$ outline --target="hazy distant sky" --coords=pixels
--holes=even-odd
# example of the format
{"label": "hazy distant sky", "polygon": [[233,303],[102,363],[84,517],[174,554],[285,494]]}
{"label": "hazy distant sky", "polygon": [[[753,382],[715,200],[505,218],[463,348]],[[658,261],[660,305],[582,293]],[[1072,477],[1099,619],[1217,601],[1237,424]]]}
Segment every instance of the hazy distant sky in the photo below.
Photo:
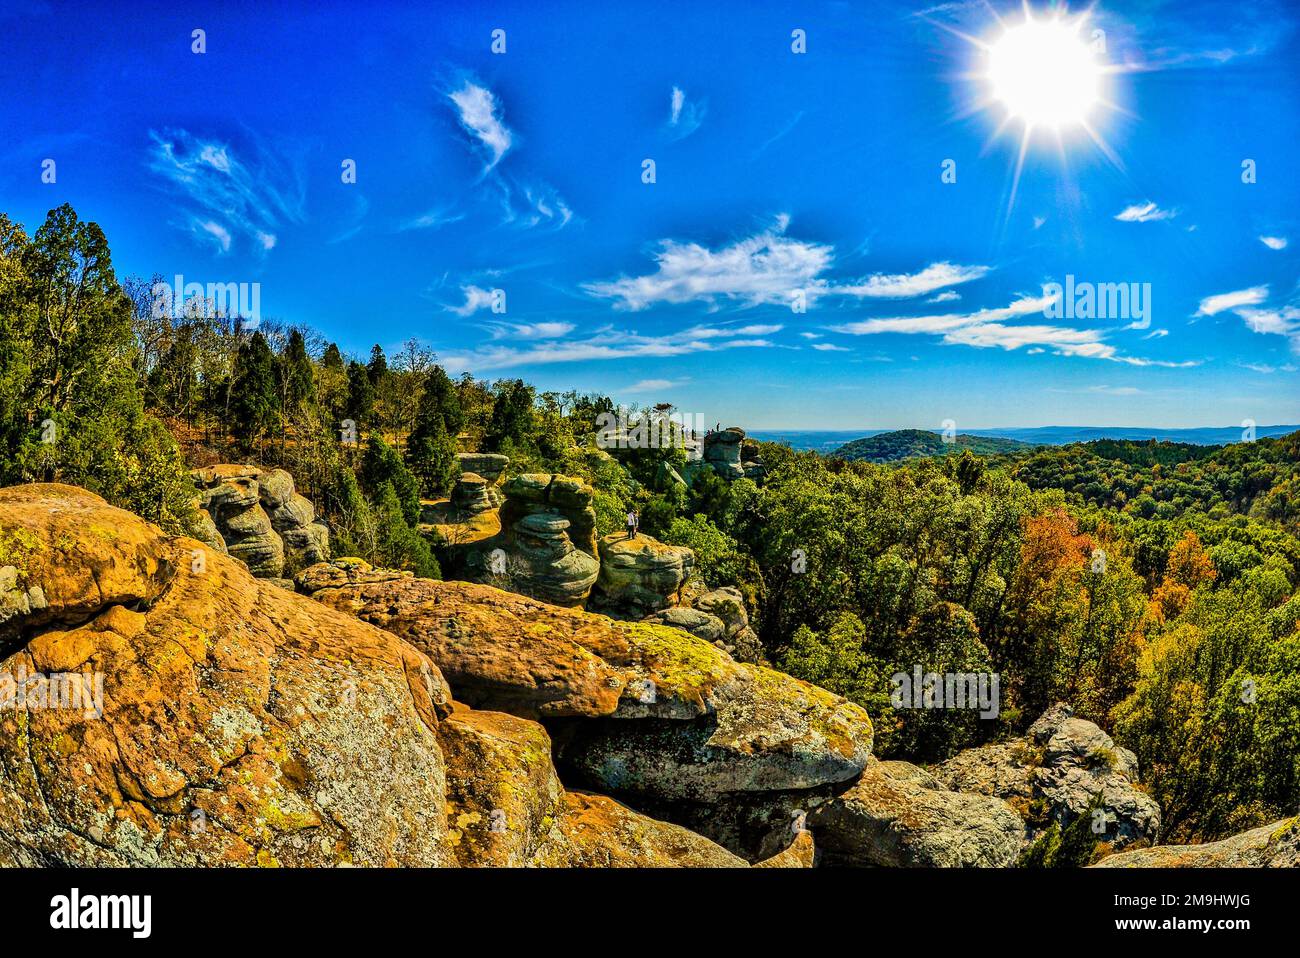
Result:
{"label": "hazy distant sky", "polygon": [[[1056,424],[1187,426],[1300,422],[1300,47],[1294,10],[1285,3],[1154,2],[1099,4],[1086,30],[1104,30],[1105,62],[1130,68],[1109,76],[1093,126],[1112,156],[1079,131],[1033,139],[1011,203],[1019,134],[1014,125],[997,134],[1001,108],[974,109],[985,55],[962,35],[991,40],[1024,14],[1013,4],[684,3],[6,3],[0,11],[0,209],[34,230],[48,209],[67,201],[106,230],[119,275],[183,274],[189,282],[260,282],[262,316],[310,324],[356,355],[418,337],[455,373],[524,378],[544,389],[594,389],[626,402],[670,401],[705,418],[759,428],[993,427]],[[1070,273],[1081,283],[1150,283],[1151,310],[1144,320],[1046,317],[1035,301]],[[206,30],[207,53],[191,53],[193,29]],[[57,161],[57,182],[41,183],[43,159]],[[1257,183],[1242,183],[1242,160],[1255,160]],[[356,161],[357,183],[341,182],[343,160]],[[793,30],[805,30],[807,53],[791,51]],[[493,30],[505,30],[506,53],[491,52]],[[643,160],[654,159],[656,183],[642,183]],[[942,183],[944,160],[955,161],[956,183]],[[493,290],[505,291],[506,313],[493,313]],[[789,308],[803,289],[807,312]]]}

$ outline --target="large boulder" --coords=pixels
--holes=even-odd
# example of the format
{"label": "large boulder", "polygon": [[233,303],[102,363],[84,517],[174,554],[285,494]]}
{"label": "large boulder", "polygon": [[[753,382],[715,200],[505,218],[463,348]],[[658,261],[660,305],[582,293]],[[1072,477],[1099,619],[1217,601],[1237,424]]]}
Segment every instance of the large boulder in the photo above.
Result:
{"label": "large boulder", "polygon": [[928,867],[1005,867],[1013,864],[1026,842],[1025,824],[1007,802],[988,796],[947,790],[925,770],[899,761],[872,762],[851,789],[816,808],[807,818],[827,863],[844,865]]}
{"label": "large boulder", "polygon": [[746,862],[705,838],[679,826],[649,818],[605,796],[571,792],[565,794],[552,831],[529,863],[532,867],[628,867],[633,868],[692,867],[722,868],[745,867]]}
{"label": "large boulder", "polygon": [[603,611],[639,618],[679,603],[682,589],[686,583],[695,562],[693,551],[685,547],[666,545],[646,535],[637,535],[634,539],[621,532],[604,536],[599,542],[600,571],[592,604]]}
{"label": "large boulder", "polygon": [[719,475],[728,481],[741,478],[745,475],[745,469],[742,464],[741,449],[746,435],[743,429],[734,426],[707,433],[703,440],[703,460]]}
{"label": "large boulder", "polygon": [[472,472],[461,473],[453,488],[449,499],[451,507],[457,515],[468,518],[500,507],[504,500],[500,490],[487,479]]}
{"label": "large boulder", "polygon": [[224,475],[216,471],[220,467],[212,467],[215,484],[203,487],[200,492],[202,508],[211,516],[226,545],[229,554],[243,562],[254,576],[261,578],[276,578],[281,576],[284,568],[284,545],[260,503],[258,482],[254,476],[232,473]]}
{"label": "large boulder", "polygon": [[499,489],[476,474],[462,474],[450,499],[424,505],[424,528],[434,536],[445,573],[455,577],[485,583],[564,606],[584,605],[598,576],[592,487],[579,479],[553,474],[525,474],[511,478]]}
{"label": "large boulder", "polygon": [[717,647],[675,628],[617,620],[578,610],[557,607],[482,585],[414,579],[325,588],[313,594],[319,601],[358,616],[405,639],[437,663],[459,698],[476,707],[496,709],[527,717],[574,718],[572,722],[552,722],[561,763],[587,786],[616,794],[661,799],[709,800],[723,794],[812,787],[853,779],[865,766],[872,744],[871,722],[863,710],[838,696],[772,670],[738,663]]}
{"label": "large boulder", "polygon": [[441,582],[373,570],[355,574],[324,565],[301,572],[297,583],[319,601],[357,616],[400,637],[441,661],[444,674],[454,678],[457,698],[475,707],[503,711],[527,717],[613,714],[628,679],[624,666],[631,656],[629,643],[611,621],[482,585],[459,582]]}
{"label": "large boulder", "polygon": [[1300,818],[1291,818],[1213,842],[1195,845],[1175,845],[1141,848],[1110,855],[1093,867],[1124,868],[1187,868],[1300,867]]}
{"label": "large boulder", "polygon": [[[1160,807],[1138,784],[1137,757],[1129,750],[1119,746],[1096,724],[1074,717],[1071,707],[1058,703],[1036,721],[1024,739],[967,750],[932,769],[934,776],[950,788],[1000,797],[1012,803],[1029,823],[1032,838],[1053,822],[1063,827],[1095,807],[1106,819],[1097,839],[1119,849],[1137,840],[1153,840],[1160,827]],[[1035,804],[1044,808],[1044,815],[1034,815]]]}
{"label": "large boulder", "polygon": [[531,860],[552,828],[563,791],[551,759],[550,739],[542,725],[504,713],[472,710],[458,704],[437,729],[447,767],[447,811],[449,844],[457,865],[522,867]]}
{"label": "large boulder", "polygon": [[[0,607],[16,610],[0,624],[2,690],[24,675],[27,708],[0,708],[0,864],[12,865],[124,866],[269,865],[441,865],[447,863],[444,763],[436,734],[451,701],[443,678],[424,655],[379,629],[252,578],[244,566],[192,539],[175,538],[84,490],[59,485],[31,485],[0,490],[0,562],[18,572]],[[32,695],[84,675],[82,707],[32,707]]]}
{"label": "large boulder", "polygon": [[593,556],[597,556],[596,541],[596,518],[593,506],[594,489],[581,479],[555,474],[523,474],[507,480],[502,487],[506,500],[501,508],[501,522],[503,529],[511,527],[526,515],[539,512],[556,513],[569,521],[568,534],[575,546]]}
{"label": "large boulder", "polygon": [[748,613],[743,596],[735,587],[722,587],[695,597],[691,604],[694,609],[702,611],[717,618],[723,623],[725,631],[721,645],[739,661],[758,663],[763,660],[763,650],[759,638],[751,627]]}

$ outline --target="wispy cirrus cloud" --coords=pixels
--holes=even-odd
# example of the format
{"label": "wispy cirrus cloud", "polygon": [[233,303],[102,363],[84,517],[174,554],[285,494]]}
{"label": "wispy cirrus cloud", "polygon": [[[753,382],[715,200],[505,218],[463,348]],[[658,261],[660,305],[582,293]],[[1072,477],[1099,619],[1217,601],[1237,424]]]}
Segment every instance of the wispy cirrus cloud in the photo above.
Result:
{"label": "wispy cirrus cloud", "polygon": [[1129,205],[1113,218],[1121,222],[1143,223],[1163,221],[1174,218],[1177,214],[1177,209],[1162,209],[1155,203],[1150,201]]}
{"label": "wispy cirrus cloud", "polygon": [[1261,235],[1258,240],[1271,250],[1279,251],[1287,248],[1289,240],[1285,237],[1277,236]]}
{"label": "wispy cirrus cloud", "polygon": [[[915,274],[876,274],[857,284],[849,284],[833,287],[832,292],[845,295],[867,298],[901,299],[922,296],[940,289],[977,280],[988,274],[993,268],[986,266],[962,266],[943,261],[929,265]],[[953,298],[960,298],[954,292]]]}
{"label": "wispy cirrus cloud", "polygon": [[703,100],[690,101],[684,90],[677,86],[673,86],[670,96],[670,113],[667,127],[671,137],[676,140],[683,139],[697,130],[702,123],[708,106]]}
{"label": "wispy cirrus cloud", "polygon": [[[462,77],[454,88],[445,90],[446,99],[450,102],[461,130],[466,134],[469,145],[485,161],[479,180],[479,203],[497,209],[501,223],[518,228],[548,227],[559,230],[574,220],[574,213],[567,202],[553,186],[519,169],[517,137],[505,122],[501,99],[485,84],[471,77]],[[453,213],[449,206],[434,209],[403,224],[400,230],[437,228],[467,218],[464,210]],[[507,165],[514,167],[514,171],[506,174],[500,165],[508,154],[514,156]]]}
{"label": "wispy cirrus cloud", "polygon": [[461,126],[479,145],[487,155],[487,162],[483,172],[491,171],[513,145],[513,135],[504,122],[499,101],[487,87],[466,78],[456,89],[447,93],[447,97],[454,105]]}
{"label": "wispy cirrus cloud", "polygon": [[828,327],[833,331],[853,335],[867,335],[885,333],[897,333],[914,334],[921,333],[938,334],[965,327],[1004,320],[1042,312],[1058,298],[1052,295],[1044,295],[1036,297],[1022,296],[1005,307],[979,309],[971,312],[873,318]]}
{"label": "wispy cirrus cloud", "polygon": [[575,329],[574,323],[555,321],[532,323],[490,323],[488,327],[492,339],[542,340],[563,338]]}
{"label": "wispy cirrus cloud", "polygon": [[838,282],[824,276],[834,262],[834,246],[788,237],[789,216],[781,213],[769,227],[753,235],[716,248],[693,242],[662,239],[653,257],[656,268],[650,273],[582,284],[588,295],[614,300],[615,307],[635,311],[654,305],[701,302],[716,306],[727,301],[746,306],[769,304],[790,305],[794,296],[801,295],[807,304],[831,296],[859,299],[899,299],[916,297],[984,277],[993,267],[956,265],[945,261],[934,263],[915,273],[897,274],[878,273],[862,278]]}
{"label": "wispy cirrus cloud", "polygon": [[1253,306],[1264,302],[1268,298],[1269,288],[1266,284],[1239,290],[1205,297],[1200,302],[1195,316],[1212,316],[1227,310],[1245,306]]}
{"label": "wispy cirrus cloud", "polygon": [[450,207],[435,207],[422,214],[412,218],[400,224],[397,228],[399,232],[415,230],[435,230],[464,219],[465,214],[456,212]]}
{"label": "wispy cirrus cloud", "polygon": [[546,341],[520,347],[488,344],[476,349],[443,356],[443,365],[451,372],[506,369],[527,365],[543,365],[587,361],[667,358],[701,352],[715,352],[741,348],[775,348],[776,344],[765,338],[746,337],[737,330],[725,331],[719,336],[709,326],[662,335],[650,336],[604,327],[567,340]]}
{"label": "wispy cirrus cloud", "polygon": [[677,387],[688,381],[686,380],[658,379],[643,379],[624,388],[623,392],[635,394],[666,391]]}
{"label": "wispy cirrus cloud", "polygon": [[219,139],[197,136],[184,129],[169,129],[161,132],[150,130],[149,170],[163,178],[167,186],[189,207],[179,225],[214,245],[219,253],[229,253],[241,241],[260,254],[275,248],[281,227],[305,221],[305,198],[301,179],[285,160],[256,142],[250,147],[251,158],[240,157],[233,146]]}

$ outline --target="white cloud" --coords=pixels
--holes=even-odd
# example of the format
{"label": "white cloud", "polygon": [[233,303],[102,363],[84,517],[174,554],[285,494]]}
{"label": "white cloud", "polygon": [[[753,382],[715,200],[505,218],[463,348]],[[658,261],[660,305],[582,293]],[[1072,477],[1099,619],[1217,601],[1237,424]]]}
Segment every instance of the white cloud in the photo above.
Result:
{"label": "white cloud", "polygon": [[960,293],[952,290],[948,290],[926,300],[925,302],[929,304],[934,304],[958,301],[962,298]]}
{"label": "white cloud", "polygon": [[1153,330],[1142,338],[1146,340],[1159,338],[1163,338],[1169,335],[1169,331],[1163,328],[1159,328]]}
{"label": "white cloud", "polygon": [[944,261],[932,264],[914,274],[875,274],[862,283],[834,287],[834,292],[852,296],[893,299],[910,298],[927,294],[943,288],[976,280],[986,275],[993,269],[987,266],[961,266]]}
{"label": "white cloud", "polygon": [[887,333],[940,335],[942,344],[965,345],[980,348],[999,347],[1008,351],[1030,346],[1029,355],[1050,350],[1057,355],[1102,359],[1138,366],[1154,366],[1181,368],[1197,365],[1196,361],[1172,362],[1120,355],[1115,347],[1103,341],[1107,331],[1046,325],[1008,325],[1006,321],[1043,312],[1059,298],[1059,294],[1046,294],[1038,297],[1023,296],[1005,307],[980,309],[972,312],[928,315],[924,316],[875,318],[829,327],[832,331],[854,335],[869,335]]}
{"label": "white cloud", "polygon": [[987,274],[993,267],[956,265],[945,261],[934,263],[913,274],[876,274],[851,283],[835,283],[822,276],[834,260],[833,246],[793,239],[785,235],[790,219],[783,213],[768,230],[715,249],[696,243],[664,239],[653,255],[657,269],[651,273],[583,284],[583,290],[596,297],[613,299],[617,308],[640,310],[652,305],[703,302],[715,305],[726,299],[747,306],[766,304],[790,305],[796,293],[802,293],[808,305],[827,295],[864,299],[899,299],[920,296],[948,286],[969,282]]}
{"label": "white cloud", "polygon": [[450,208],[438,207],[399,225],[397,230],[404,231],[426,229],[436,229],[463,219],[465,215],[452,213]]}
{"label": "white cloud", "polygon": [[1291,336],[1300,332],[1300,307],[1288,306],[1275,308],[1259,309],[1248,307],[1237,308],[1234,311],[1246,324],[1252,332],[1263,334]]}
{"label": "white cloud", "polygon": [[870,319],[829,327],[832,331],[856,335],[867,335],[883,333],[940,333],[968,326],[1008,319],[1042,312],[1056,300],[1056,296],[1045,295],[1038,297],[1021,297],[1006,307],[979,310],[967,313],[955,313],[908,317],[887,317]]}
{"label": "white cloud", "polygon": [[1114,217],[1117,221],[1126,222],[1136,222],[1140,223],[1161,221],[1170,219],[1177,215],[1177,210],[1167,210],[1159,208],[1156,203],[1148,201],[1144,203],[1133,204],[1127,207]]}
{"label": "white cloud", "polygon": [[1241,290],[1209,296],[1202,299],[1195,316],[1212,316],[1229,309],[1235,309],[1239,307],[1257,305],[1266,300],[1270,289],[1266,284]]}
{"label": "white cloud", "polygon": [[828,343],[812,343],[812,349],[820,351],[827,351],[846,352],[851,351],[848,348]]}
{"label": "white cloud", "polygon": [[285,224],[304,222],[305,210],[301,179],[283,159],[257,144],[250,149],[251,159],[240,158],[230,144],[193,135],[182,128],[163,132],[150,131],[151,147],[148,166],[192,207],[185,220],[175,224],[215,243],[219,253],[229,253],[241,238],[255,251],[263,254],[276,246],[278,230]]}
{"label": "white cloud", "polygon": [[784,327],[779,324],[752,324],[739,327],[696,326],[686,331],[680,335],[695,339],[732,338],[739,336],[766,336],[781,331]]}
{"label": "white cloud", "polygon": [[677,381],[668,379],[644,379],[625,388],[623,392],[634,393],[654,392],[668,390],[674,388],[680,384]]}
{"label": "white cloud", "polygon": [[1088,388],[1087,392],[1116,396],[1131,396],[1143,394],[1145,392],[1138,388],[1130,386],[1095,385]]}
{"label": "white cloud", "polygon": [[788,305],[795,289],[811,293],[825,285],[817,277],[832,263],[833,247],[794,240],[783,235],[789,218],[781,215],[771,229],[714,250],[699,244],[663,240],[654,256],[656,271],[645,275],[584,284],[583,288],[592,295],[615,300],[616,307],[636,311],[658,303],[678,304],[696,301],[736,300],[745,305],[773,304]]}
{"label": "white cloud", "polygon": [[1259,239],[1264,245],[1273,250],[1282,250],[1286,248],[1289,240],[1285,237],[1260,235]]}
{"label": "white cloud", "polygon": [[562,338],[574,330],[575,326],[571,323],[551,321],[528,324],[496,323],[490,324],[488,328],[493,339],[541,340]]}
{"label": "white cloud", "polygon": [[818,333],[805,331],[798,334],[805,339],[814,340],[822,338],[822,334]]}
{"label": "white cloud", "polygon": [[1046,217],[1040,216],[1033,216],[1033,229],[1036,230],[1040,229],[1046,222]]}
{"label": "white cloud", "polygon": [[457,110],[458,117],[463,128],[480,142],[491,156],[485,170],[491,170],[512,146],[513,138],[511,131],[506,127],[500,115],[499,102],[492,92],[485,87],[467,80],[458,88],[447,95]]}
{"label": "white cloud", "polygon": [[229,231],[219,224],[211,220],[205,221],[194,220],[193,227],[195,231],[209,236],[214,240],[217,247],[221,253],[229,252],[232,244],[232,237]]}
{"label": "white cloud", "polygon": [[670,105],[669,130],[674,139],[684,139],[700,127],[706,112],[706,104],[702,101],[690,101],[681,87],[673,86],[670,97]]}
{"label": "white cloud", "polygon": [[491,308],[493,300],[493,292],[471,284],[460,288],[465,297],[465,303],[460,306],[448,306],[444,308],[462,317],[471,315],[481,309]]}
{"label": "white cloud", "polygon": [[509,368],[526,365],[541,365],[583,361],[664,358],[685,355],[696,352],[710,352],[741,348],[773,348],[776,344],[764,338],[720,338],[708,327],[658,336],[646,336],[607,327],[570,340],[539,342],[524,348],[487,345],[479,349],[444,357],[443,365],[450,371],[458,372],[469,369],[481,371]]}

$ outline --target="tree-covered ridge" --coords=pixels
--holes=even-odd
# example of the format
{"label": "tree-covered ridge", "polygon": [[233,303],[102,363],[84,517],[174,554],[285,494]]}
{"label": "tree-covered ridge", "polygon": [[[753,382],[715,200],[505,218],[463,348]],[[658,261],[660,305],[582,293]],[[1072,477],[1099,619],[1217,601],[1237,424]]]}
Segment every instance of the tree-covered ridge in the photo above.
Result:
{"label": "tree-covered ridge", "polygon": [[[1144,780],[1166,812],[1164,840],[1206,840],[1292,813],[1300,779],[1300,488],[1300,434],[1203,450],[1168,444],[1098,443],[980,457],[961,445],[952,454],[884,464],[823,457],[768,443],[746,450],[745,461],[763,460],[762,476],[728,481],[710,468],[687,470],[687,452],[673,447],[607,451],[596,444],[597,418],[615,408],[608,396],[538,391],[521,380],[449,376],[415,339],[390,356],[380,347],[351,357],[307,327],[247,323],[194,301],[178,315],[154,309],[148,280],[118,280],[102,232],[64,206],[32,236],[0,215],[0,483],[54,480],[81,485],[176,532],[195,520],[189,467],[246,460],[287,469],[330,527],[337,553],[429,576],[439,573],[435,545],[418,531],[422,500],[445,497],[455,479],[457,450],[508,454],[511,473],[561,473],[590,483],[599,534],[621,530],[626,512],[636,510],[647,535],[695,550],[696,573],[710,587],[735,586],[743,596],[769,662],[866,706],[875,723],[878,754],[937,762],[970,745],[1008,739],[1057,701],[1065,701],[1138,753]],[[995,721],[970,711],[895,709],[890,702],[890,677],[919,667],[925,672],[997,673],[1002,705]]]}
{"label": "tree-covered ridge", "polygon": [[832,455],[849,461],[894,462],[913,458],[939,456],[968,449],[975,454],[992,454],[1008,452],[1027,447],[1019,440],[958,434],[947,442],[940,433],[917,429],[903,429],[855,440],[840,447]]}
{"label": "tree-covered ridge", "polygon": [[1009,466],[1017,478],[1036,489],[1063,489],[1068,501],[1111,508],[1143,518],[1174,518],[1194,511],[1218,517],[1237,514],[1271,520],[1294,532],[1300,522],[1300,432],[1284,436],[1222,446],[1193,446],[1177,443],[1102,441],[1033,451]]}

